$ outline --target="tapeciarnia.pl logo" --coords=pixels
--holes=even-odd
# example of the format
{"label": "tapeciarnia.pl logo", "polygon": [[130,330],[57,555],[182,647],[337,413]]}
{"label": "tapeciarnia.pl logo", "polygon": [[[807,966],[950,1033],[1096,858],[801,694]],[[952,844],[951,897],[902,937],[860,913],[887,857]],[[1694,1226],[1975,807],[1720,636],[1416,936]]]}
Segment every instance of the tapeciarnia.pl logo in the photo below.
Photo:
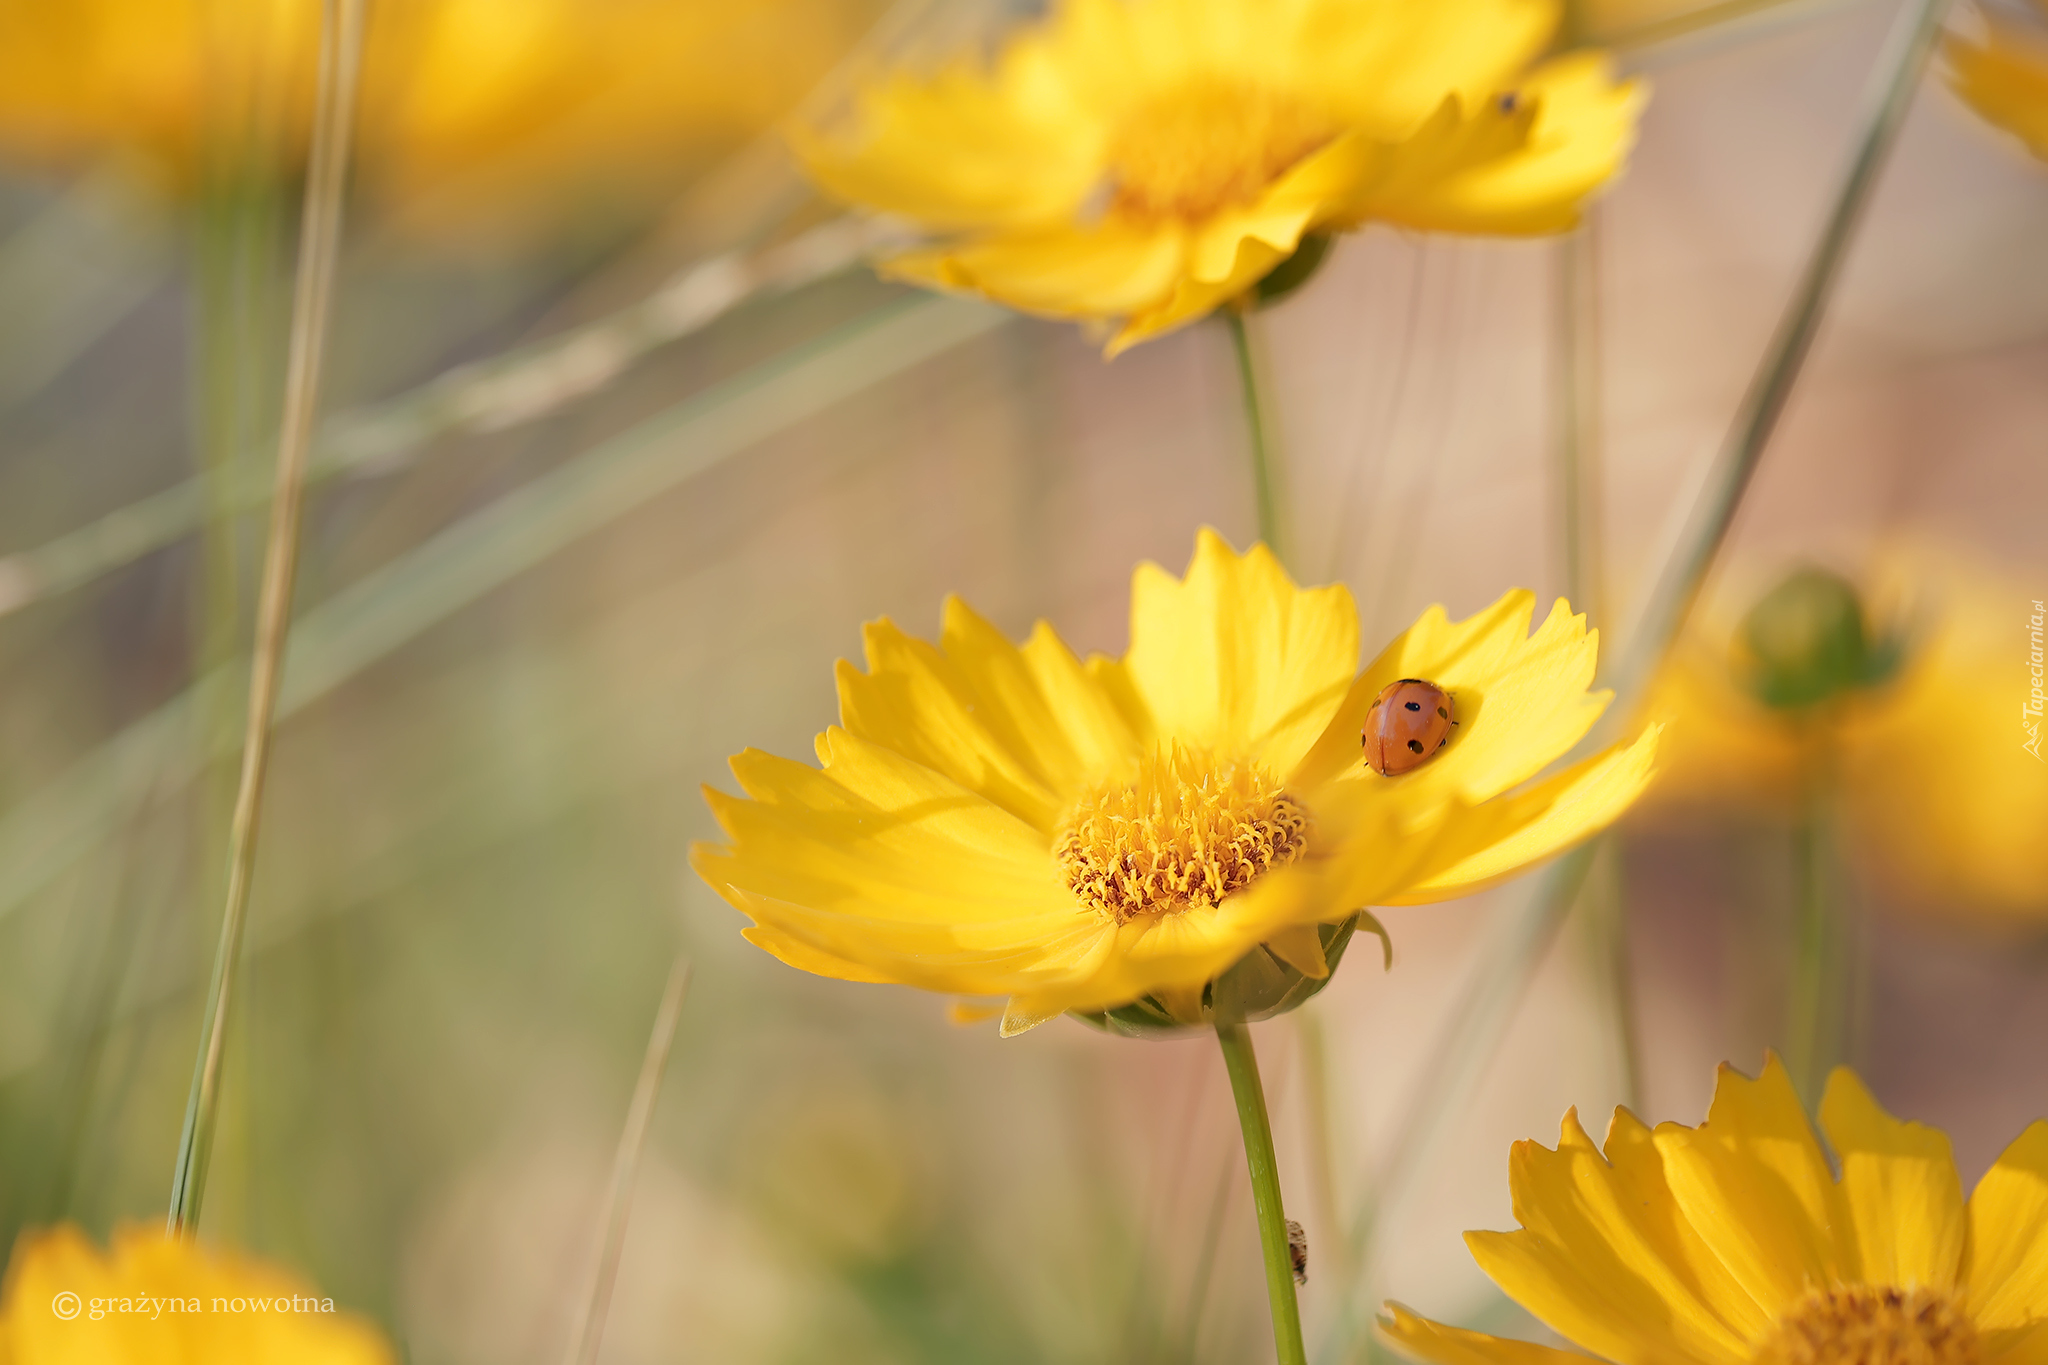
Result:
{"label": "tapeciarnia.pl logo", "polygon": [[2030,648],[2028,658],[2031,686],[2023,705],[2022,725],[2026,735],[2022,747],[2040,761],[2044,761],[2042,750],[2042,720],[2044,712],[2044,617],[2048,617],[2048,608],[2042,599],[2032,601],[2032,614],[2029,620]]}

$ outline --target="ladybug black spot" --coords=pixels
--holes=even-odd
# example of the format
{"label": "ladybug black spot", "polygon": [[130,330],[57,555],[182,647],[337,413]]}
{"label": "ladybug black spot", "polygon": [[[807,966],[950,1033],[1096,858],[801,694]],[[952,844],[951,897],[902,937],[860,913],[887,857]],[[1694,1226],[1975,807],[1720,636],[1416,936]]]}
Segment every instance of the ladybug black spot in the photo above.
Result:
{"label": "ladybug black spot", "polygon": [[1421,707],[1420,703],[1415,701],[1409,701],[1404,703],[1405,709],[1412,711],[1420,711]]}
{"label": "ladybug black spot", "polygon": [[1448,719],[1448,715],[1447,711],[1444,707],[1440,706],[1436,708],[1438,714],[1441,718]]}
{"label": "ladybug black spot", "polygon": [[1411,739],[1407,741],[1407,746],[1411,752],[1419,754],[1424,751],[1424,745],[1418,740]]}

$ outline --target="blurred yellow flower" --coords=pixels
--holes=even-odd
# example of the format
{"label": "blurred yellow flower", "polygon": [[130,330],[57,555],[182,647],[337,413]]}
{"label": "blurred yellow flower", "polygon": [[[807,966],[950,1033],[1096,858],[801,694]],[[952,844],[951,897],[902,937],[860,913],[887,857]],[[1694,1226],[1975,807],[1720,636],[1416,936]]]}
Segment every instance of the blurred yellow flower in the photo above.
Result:
{"label": "blurred yellow flower", "polygon": [[1965,1202],[1946,1135],[1889,1116],[1847,1068],[1834,1071],[1819,1112],[1834,1164],[1817,1140],[1783,1066],[1773,1057],[1757,1081],[1723,1066],[1707,1121],[1696,1129],[1665,1123],[1653,1131],[1623,1108],[1616,1111],[1602,1154],[1570,1111],[1554,1152],[1528,1140],[1514,1145],[1509,1167],[1517,1232],[1467,1232],[1473,1257],[1503,1291],[1580,1350],[1563,1350],[1444,1326],[1390,1303],[1381,1329],[1403,1351],[1435,1365],[1580,1365],[1594,1358],[1639,1365],[2003,1365],[2036,1360],[2048,1328],[2048,1122],[2035,1121],[2011,1144]]}
{"label": "blurred yellow flower", "polygon": [[1946,43],[1951,85],[1974,110],[1991,123],[2018,136],[2037,157],[2048,159],[2048,34],[2037,26],[2027,27],[1986,12],[1986,41],[1980,45],[1951,34]]}
{"label": "blurred yellow flower", "polygon": [[393,1355],[375,1329],[276,1267],[137,1227],[118,1230],[105,1254],[73,1226],[25,1234],[15,1249],[0,1302],[0,1362],[14,1365],[391,1365]]}
{"label": "blurred yellow flower", "polygon": [[963,61],[927,79],[900,73],[864,91],[850,128],[799,134],[798,147],[820,184],[838,196],[950,236],[888,262],[886,273],[922,284],[977,293],[1029,312],[1081,320],[1122,320],[1110,353],[1189,322],[1246,293],[1313,234],[1378,220],[1421,230],[1519,234],[1556,232],[1575,223],[1582,200],[1617,171],[1631,141],[1642,92],[1634,82],[1616,86],[1601,55],[1575,53],[1532,68],[1558,24],[1556,0],[1062,0],[1050,18],[1013,36],[987,71]]}
{"label": "blurred yellow flower", "polygon": [[[863,33],[876,0],[751,0],[746,6],[689,0],[419,0],[373,7],[363,63],[358,179],[373,201],[418,230],[503,230],[503,220],[655,202],[716,153],[784,117]],[[0,0],[0,159],[59,168],[122,160],[173,194],[191,194],[211,161],[232,163],[252,139],[286,149],[302,146],[310,110],[318,5],[273,0]]]}
{"label": "blurred yellow flower", "polygon": [[[1263,545],[1241,556],[1205,530],[1184,580],[1146,563],[1134,573],[1130,649],[1122,659],[1078,659],[1043,621],[1020,648],[956,599],[948,599],[938,646],[911,638],[885,619],[865,628],[866,674],[842,660],[837,673],[842,725],[817,737],[821,770],[751,749],[731,760],[746,799],[705,793],[731,845],[697,844],[691,856],[699,875],[754,922],[746,937],[792,966],[839,979],[898,983],[971,997],[1008,997],[1002,1032],[1013,1035],[1066,1011],[1096,1012],[1153,996],[1175,1020],[1201,1020],[1203,986],[1261,946],[1311,979],[1328,974],[1317,925],[1341,922],[1364,906],[1448,899],[1512,875],[1610,823],[1646,784],[1655,742],[1649,736],[1523,787],[1585,734],[1609,698],[1589,691],[1597,642],[1561,600],[1533,637],[1527,634],[1533,595],[1517,591],[1461,623],[1434,607],[1360,673],[1356,609],[1345,587],[1297,588]],[[1378,777],[1361,760],[1359,732],[1379,690],[1404,676],[1428,679],[1450,692],[1461,724],[1439,756],[1401,777]]]}
{"label": "blurred yellow flower", "polygon": [[2028,751],[2021,717],[2029,678],[2025,665],[2031,598],[2021,585],[1949,551],[1924,547],[1892,552],[1872,575],[1883,596],[1910,595],[1916,624],[1906,627],[1905,662],[1889,684],[1851,694],[1825,713],[1802,720],[1766,706],[1735,684],[1716,630],[1701,631],[1675,652],[1647,711],[1667,727],[1650,803],[1787,809],[1817,782],[1830,782],[1855,848],[1921,907],[1965,914],[1989,924],[2041,926],[2048,915],[2048,766]]}

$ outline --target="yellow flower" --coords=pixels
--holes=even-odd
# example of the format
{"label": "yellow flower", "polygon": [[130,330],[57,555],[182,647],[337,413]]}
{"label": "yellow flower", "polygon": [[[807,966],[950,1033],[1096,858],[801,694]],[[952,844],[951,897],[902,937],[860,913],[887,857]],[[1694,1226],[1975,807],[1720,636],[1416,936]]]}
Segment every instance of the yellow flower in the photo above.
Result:
{"label": "yellow flower", "polygon": [[[693,867],[752,923],[745,936],[786,963],[821,975],[1008,1000],[1002,1031],[1012,1035],[1066,1011],[1101,1012],[1150,996],[1179,1021],[1204,1018],[1203,986],[1260,947],[1311,979],[1328,973],[1318,926],[1345,921],[1363,906],[1447,899],[1510,876],[1614,820],[1646,782],[1654,746],[1648,737],[1524,787],[1591,727],[1609,694],[1588,692],[1597,641],[1561,601],[1531,638],[1532,594],[1516,591],[1462,623],[1433,608],[1361,672],[1355,606],[1343,586],[1297,589],[1263,545],[1241,556],[1205,530],[1184,580],[1146,563],[1134,573],[1129,653],[1081,662],[1044,622],[1020,648],[953,598],[936,647],[879,620],[865,628],[866,674],[842,660],[837,673],[842,724],[817,737],[821,770],[751,749],[731,760],[746,799],[705,793],[731,845],[696,845]],[[1404,676],[1430,680],[1450,692],[1460,725],[1438,756],[1402,777],[1380,778],[1361,762],[1359,732],[1379,690]]]}
{"label": "yellow flower", "polygon": [[1947,41],[1951,85],[1985,120],[2018,136],[2037,157],[2048,159],[2048,34],[1987,13],[1987,41],[1980,46],[1952,34]]}
{"label": "yellow flower", "polygon": [[[419,0],[404,5],[372,5],[363,66],[357,179],[373,201],[412,229],[474,232],[575,207],[646,205],[723,151],[781,119],[858,38],[876,0],[591,0]],[[205,173],[233,174],[235,157],[302,146],[311,100],[319,6],[282,0],[0,0],[0,159],[57,169],[121,159],[176,197],[191,194]]]}
{"label": "yellow flower", "polygon": [[2038,927],[2048,920],[2048,816],[2048,766],[2027,747],[2028,631],[2034,602],[2024,585],[1946,549],[1923,547],[1887,553],[1873,574],[1881,598],[1913,594],[1902,667],[1888,684],[1851,693],[1829,711],[1802,721],[1765,706],[1735,684],[1726,649],[1709,643],[1727,631],[1705,630],[1684,643],[1662,676],[1647,712],[1665,723],[1665,738],[1650,803],[1786,810],[1825,774],[1841,807],[1853,850],[1883,869],[1889,885],[1905,891],[1919,907],[1972,917],[1981,924]]}
{"label": "yellow flower", "polygon": [[1514,1145],[1509,1166],[1517,1231],[1466,1233],[1474,1258],[1499,1287],[1580,1350],[1563,1350],[1447,1327],[1390,1304],[1381,1329],[1404,1351],[1435,1365],[1584,1365],[1591,1357],[1629,1365],[2017,1365],[2038,1360],[2048,1337],[2048,1121],[2031,1124],[1980,1181],[1966,1206],[1946,1135],[1887,1115],[1847,1068],[1834,1071],[1819,1111],[1835,1166],[1818,1142],[1782,1065],[1772,1057],[1757,1081],[1723,1066],[1707,1121],[1696,1129],[1665,1123],[1653,1131],[1623,1108],[1616,1111],[1602,1154],[1570,1111],[1554,1152],[1528,1140]]}
{"label": "yellow flower", "polygon": [[137,1227],[118,1230],[105,1254],[75,1227],[64,1226],[24,1235],[17,1246],[0,1300],[0,1361],[8,1365],[315,1365],[391,1365],[393,1355],[375,1330],[276,1267]]}
{"label": "yellow flower", "polygon": [[1617,171],[1631,141],[1641,90],[1614,83],[1600,55],[1571,55],[1531,68],[1558,23],[1556,0],[1062,0],[1050,18],[1013,36],[988,71],[963,61],[927,79],[898,74],[866,90],[849,129],[798,134],[798,149],[828,192],[951,236],[889,262],[886,273],[931,286],[975,292],[1028,312],[1079,320],[1123,319],[1110,353],[1189,322],[1242,295],[1315,234],[1378,220],[1419,230],[1519,234],[1556,232],[1575,223],[1581,201]]}

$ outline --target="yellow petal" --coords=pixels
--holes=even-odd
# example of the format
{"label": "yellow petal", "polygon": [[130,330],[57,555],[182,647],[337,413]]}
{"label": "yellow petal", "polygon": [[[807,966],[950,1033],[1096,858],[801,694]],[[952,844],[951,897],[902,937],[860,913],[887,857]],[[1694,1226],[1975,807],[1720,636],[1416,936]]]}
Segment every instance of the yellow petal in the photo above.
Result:
{"label": "yellow petal", "polygon": [[1820,1110],[1820,1123],[1841,1163],[1841,1188],[1852,1214],[1863,1274],[1871,1283],[1935,1288],[1947,1292],[1956,1286],[1966,1233],[1964,1202],[1948,1136],[1918,1123],[1901,1122],[1883,1111],[1856,1075],[1845,1067],[1832,1072]]}
{"label": "yellow petal", "polygon": [[1320,933],[1311,925],[1296,925],[1282,930],[1265,940],[1265,946],[1280,960],[1310,978],[1320,980],[1329,977],[1329,968],[1322,946]]}
{"label": "yellow petal", "polygon": [[2037,156],[2048,160],[2048,44],[2010,24],[1993,20],[1990,24],[1988,45],[1979,46],[1951,35],[1946,44],[1951,86],[1985,120],[2016,135]]}
{"label": "yellow petal", "polygon": [[1583,1365],[1594,1357],[1532,1343],[1455,1328],[1420,1317],[1398,1303],[1388,1301],[1377,1324],[1380,1334],[1396,1349],[1410,1357],[1436,1365]]}
{"label": "yellow petal", "polygon": [[1664,1160],[1666,1179],[1682,1212],[1743,1288],[1774,1318],[1813,1286],[1860,1282],[1861,1266],[1849,1211],[1781,1061],[1771,1055],[1756,1081],[1722,1065],[1707,1121],[1695,1129],[1667,1123],[1655,1129],[1655,1143]]}
{"label": "yellow petal", "polygon": [[[334,1307],[293,1275],[250,1257],[132,1225],[116,1229],[104,1254],[71,1225],[24,1233],[15,1246],[0,1307],[0,1360],[22,1365],[56,1362],[124,1365],[128,1362],[217,1362],[291,1361],[294,1365],[390,1365],[392,1353],[372,1326]],[[288,1301],[309,1296],[322,1311],[176,1312],[168,1304],[196,1299],[207,1309],[218,1299]],[[153,1299],[165,1302],[163,1311],[110,1312],[95,1319],[91,1304]],[[68,1320],[51,1309],[65,1292],[89,1311]]]}
{"label": "yellow petal", "polygon": [[1190,277],[1179,280],[1163,301],[1135,311],[1105,346],[1105,357],[1112,359],[1138,344],[1201,319],[1237,299],[1264,278],[1291,253],[1248,234],[1235,242],[1236,254],[1219,279],[1203,280]]}
{"label": "yellow petal", "polygon": [[[1653,1151],[1638,1137],[1636,1121],[1622,1143],[1632,1160],[1626,1168],[1611,1167],[1584,1132],[1574,1110],[1567,1114],[1555,1152],[1524,1140],[1512,1148],[1510,1178],[1519,1232],[1468,1232],[1467,1242],[1480,1266],[1508,1295],[1568,1339],[1619,1365],[1690,1362],[1700,1365],[1738,1365],[1749,1357],[1746,1333],[1762,1316],[1730,1283],[1680,1218]],[[1739,1310],[1733,1324],[1709,1302]],[[1702,1270],[1715,1277],[1711,1293],[1701,1285]]]}
{"label": "yellow petal", "polygon": [[2026,1326],[1998,1329],[1979,1327],[1980,1355],[1981,1365],[2048,1365],[2048,1319],[2039,1319]]}
{"label": "yellow petal", "polygon": [[1023,229],[905,253],[882,263],[882,275],[929,287],[979,295],[1023,311],[1053,318],[1098,319],[1117,317],[1150,308],[1168,296],[1184,272],[1186,236],[1178,226],[1141,224],[1117,216],[1093,225],[1065,224]]}
{"label": "yellow petal", "polygon": [[1005,1004],[962,1000],[955,1000],[948,1005],[947,1021],[957,1027],[969,1027],[1005,1013]]}
{"label": "yellow petal", "polygon": [[849,733],[891,749],[949,777],[1047,834],[1081,788],[1133,753],[1134,742],[1112,706],[1049,627],[1041,623],[1028,655],[957,599],[948,599],[939,647],[908,636],[886,620],[869,623],[863,633],[869,671],[864,674],[842,661],[837,671],[842,722]]}
{"label": "yellow petal", "polygon": [[1429,4],[1323,0],[1305,17],[1300,43],[1300,78],[1338,116],[1383,142],[1403,140],[1437,110],[1448,93],[1473,106],[1503,91],[1549,43],[1558,21],[1559,7],[1550,0],[1437,0]]}
{"label": "yellow petal", "polygon": [[1349,145],[1360,135],[1347,133],[1290,169],[1252,204],[1230,207],[1194,228],[1185,274],[1165,300],[1132,314],[1105,351],[1112,358],[1131,346],[1204,317],[1247,292],[1298,248],[1305,232],[1331,219],[1352,191],[1356,164]]}
{"label": "yellow petal", "polygon": [[1341,586],[1297,589],[1268,549],[1258,544],[1240,557],[1216,532],[1204,528],[1185,578],[1177,579],[1152,563],[1139,566],[1132,587],[1131,646],[1123,664],[1129,680],[1154,720],[1160,741],[1178,740],[1223,755],[1253,759],[1274,774],[1289,774],[1325,728],[1351,682],[1358,655],[1358,618],[1349,592]]}
{"label": "yellow petal", "polygon": [[1101,176],[1104,127],[1074,101],[1056,57],[1044,43],[1026,34],[1008,45],[993,73],[960,62],[928,80],[899,74],[863,91],[850,127],[826,133],[802,128],[791,130],[792,145],[812,176],[833,196],[945,230],[1060,222],[1073,216]]}
{"label": "yellow petal", "polygon": [[[1904,892],[1899,901],[1970,916],[2003,933],[2037,934],[2048,912],[2048,770],[2038,742],[2025,728],[1951,725],[1955,697],[1998,674],[2011,650],[2012,619],[2031,617],[2040,588],[1950,551],[1930,550],[1885,555],[1877,590],[1916,603],[1908,660],[1893,684],[1852,708],[1831,736],[1841,760],[1840,779],[1860,845],[1882,860],[1886,887]],[[1924,743],[1928,733],[1945,734],[1940,747]]]}
{"label": "yellow petal", "polygon": [[1037,999],[1027,995],[1012,996],[1004,1008],[999,1033],[1002,1038],[1014,1037],[1034,1029],[1064,1013],[1064,1007],[1054,1002]]}
{"label": "yellow petal", "polygon": [[1457,722],[1448,747],[1423,767],[1394,779],[1374,779],[1410,805],[1421,806],[1456,795],[1477,803],[1526,781],[1583,737],[1605,707],[1610,693],[1589,693],[1599,640],[1561,599],[1533,637],[1527,630],[1535,595],[1516,589],[1475,615],[1452,623],[1441,606],[1432,606],[1356,678],[1324,733],[1289,780],[1303,789],[1363,772],[1358,737],[1375,698],[1386,686],[1405,677],[1427,680],[1450,692]]}
{"label": "yellow petal", "polygon": [[1516,875],[1604,829],[1628,809],[1649,784],[1661,732],[1654,727],[1633,742],[1614,747],[1520,793],[1444,816],[1459,837],[1443,841],[1439,855],[1444,860],[1419,871],[1414,883],[1386,904],[1420,904],[1466,895]]}
{"label": "yellow petal", "polygon": [[2036,1319],[2048,1319],[2048,1121],[2034,1121],[2003,1153],[1974,1189],[1968,1204],[1970,1231],[1964,1274],[1969,1312],[1981,1329],[2019,1328]]}
{"label": "yellow petal", "polygon": [[887,749],[834,729],[825,736],[825,771],[751,750],[734,757],[733,768],[751,801],[706,792],[732,846],[697,845],[692,864],[706,881],[755,921],[828,956],[898,981],[965,995],[1007,995],[1049,975],[1062,976],[1099,947],[1101,921],[1079,909],[1057,877],[1043,836],[1010,814],[944,776]]}
{"label": "yellow petal", "polygon": [[1471,102],[1451,96],[1406,141],[1360,145],[1356,150],[1355,189],[1332,219],[1348,227],[1379,220],[1420,230],[1517,235],[1553,233],[1575,225],[1584,200],[1618,172],[1632,140],[1644,93],[1639,83],[1614,84],[1603,59],[1587,53],[1559,59],[1527,78],[1518,93]]}
{"label": "yellow petal", "polygon": [[1111,772],[1137,754],[1153,752],[1157,746],[1150,719],[1122,683],[1120,671],[1097,667],[1110,661],[1095,659],[1084,666],[1047,623],[1039,622],[1020,652],[1050,712],[1057,717],[1080,770],[1092,775]]}
{"label": "yellow petal", "polygon": [[1453,96],[1406,141],[1361,150],[1356,190],[1341,218],[1351,224],[1377,220],[1423,230],[1518,235],[1553,233],[1575,225],[1585,199],[1618,173],[1633,141],[1636,122],[1646,97],[1641,82],[1614,83],[1609,62],[1597,53],[1577,53],[1556,59],[1525,78],[1514,92],[1475,102]]}
{"label": "yellow petal", "polygon": [[[803,941],[757,922],[742,930],[742,937],[786,964],[803,971],[833,979],[876,984],[893,983],[894,979],[870,968],[832,956]],[[699,844],[695,847],[702,850],[707,845]]]}
{"label": "yellow petal", "polygon": [[1285,925],[1335,922],[1366,906],[1398,903],[1433,872],[1470,855],[1473,843],[1467,808],[1436,811],[1431,818],[1416,822],[1399,804],[1383,800],[1358,782],[1328,786],[1315,794],[1309,854],[1303,860],[1254,884],[1237,899],[1243,914],[1275,930]]}
{"label": "yellow petal", "polygon": [[[1611,1120],[1603,1151],[1615,1174],[1620,1199],[1636,1203],[1640,1230],[1657,1257],[1669,1267],[1715,1322],[1723,1324],[1728,1335],[1738,1342],[1754,1342],[1769,1328],[1771,1320],[1765,1309],[1736,1280],[1701,1234],[1688,1222],[1671,1191],[1652,1129],[1631,1113],[1618,1106]],[[1719,1332],[1710,1327],[1697,1329],[1706,1337],[1718,1338]]]}

